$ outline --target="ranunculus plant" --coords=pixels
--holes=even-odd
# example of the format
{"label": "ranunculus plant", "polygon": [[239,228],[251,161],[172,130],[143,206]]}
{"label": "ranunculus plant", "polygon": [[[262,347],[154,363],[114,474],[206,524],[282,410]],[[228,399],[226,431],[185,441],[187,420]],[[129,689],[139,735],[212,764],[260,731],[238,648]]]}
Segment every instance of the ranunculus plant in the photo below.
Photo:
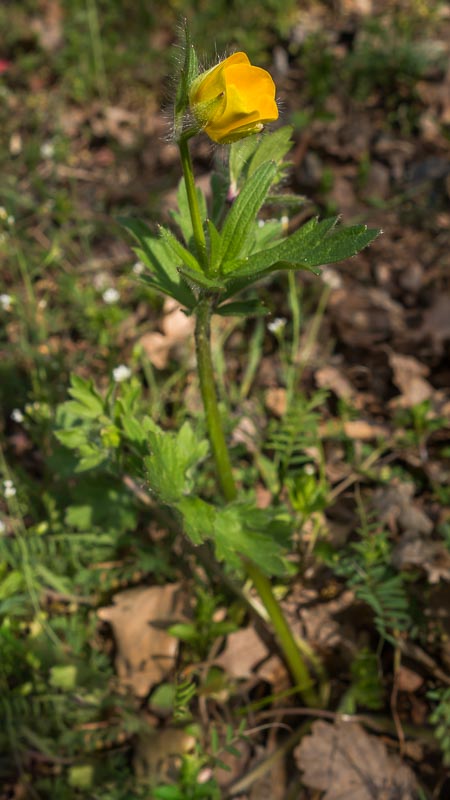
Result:
{"label": "ranunculus plant", "polygon": [[[184,176],[179,192],[179,211],[177,218],[182,240],[166,227],[153,234],[140,223],[127,222],[138,241],[138,254],[150,270],[150,284],[177,299],[196,320],[195,330],[197,365],[209,439],[219,485],[225,504],[216,505],[190,491],[177,492],[170,502],[181,518],[184,532],[196,545],[209,538],[214,542],[218,558],[246,571],[259,593],[276,632],[282,651],[301,694],[308,703],[320,702],[304,657],[304,647],[299,648],[273,594],[269,577],[289,570],[285,558],[289,534],[289,516],[279,507],[263,511],[239,496],[219,407],[211,353],[210,326],[213,315],[253,314],[263,311],[257,300],[248,300],[244,293],[261,278],[281,269],[316,271],[319,266],[353,256],[375,238],[378,232],[359,225],[348,227],[336,226],[337,219],[312,219],[290,236],[285,236],[280,223],[269,226],[270,235],[258,225],[257,217],[280,177],[281,163],[288,146],[290,130],[282,129],[257,139],[264,126],[278,119],[275,84],[267,71],[251,64],[245,53],[235,53],[208,70],[199,73],[196,55],[187,33],[184,62],[180,76],[174,114],[174,138],[179,147]],[[210,209],[195,182],[188,141],[202,131],[219,144],[234,143],[229,154],[230,174],[228,187],[213,185]],[[150,452],[147,461],[155,482],[150,488],[154,491],[161,478],[157,455],[161,450],[152,446],[153,432],[147,440]],[[251,146],[234,152],[240,140],[254,135]],[[226,200],[231,196],[236,196],[228,210]],[[160,499],[167,500],[160,488]]]}
{"label": "ranunculus plant", "polygon": [[[142,277],[149,286],[177,300],[188,315],[194,315],[198,377],[204,409],[207,440],[186,421],[178,432],[165,431],[149,417],[140,417],[136,409],[137,386],[121,385],[118,399],[113,391],[103,399],[90,383],[74,377],[71,392],[73,401],[65,405],[66,426],[85,418],[84,425],[60,432],[61,441],[81,454],[80,469],[89,469],[107,458],[126,467],[173,516],[174,521],[195,546],[210,541],[217,560],[239,576],[247,574],[259,594],[298,692],[310,706],[323,703],[319,661],[306,645],[295,638],[273,593],[271,579],[292,574],[292,563],[288,560],[292,522],[291,510],[280,502],[262,510],[250,496],[239,491],[218,399],[211,348],[210,329],[215,315],[259,315],[267,312],[251,287],[280,270],[318,272],[318,267],[353,256],[372,241],[379,232],[362,225],[342,226],[334,218],[321,221],[314,217],[288,236],[279,220],[260,226],[257,219],[266,202],[282,208],[296,199],[279,194],[278,186],[285,169],[283,160],[290,146],[290,127],[262,133],[263,126],[278,119],[274,82],[268,72],[250,64],[245,53],[235,53],[207,71],[199,71],[195,51],[186,33],[185,53],[174,104],[173,137],[178,146],[184,175],[178,191],[178,211],[174,213],[177,231],[165,226],[154,232],[139,220],[123,220],[137,242],[136,253],[149,272]],[[210,204],[196,185],[189,146],[192,138],[203,133],[227,147],[228,173],[213,177]],[[197,476],[206,459],[213,458],[219,491],[216,497],[207,497]],[[120,444],[129,455],[110,457]]]}

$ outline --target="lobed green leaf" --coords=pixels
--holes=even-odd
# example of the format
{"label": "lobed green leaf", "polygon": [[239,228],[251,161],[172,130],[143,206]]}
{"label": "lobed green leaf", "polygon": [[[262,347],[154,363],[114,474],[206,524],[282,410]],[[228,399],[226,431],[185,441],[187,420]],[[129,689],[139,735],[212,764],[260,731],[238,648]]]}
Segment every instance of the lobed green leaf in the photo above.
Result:
{"label": "lobed green leaf", "polygon": [[263,274],[280,269],[306,269],[317,273],[316,267],[348,258],[353,256],[375,239],[380,231],[361,225],[347,227],[341,226],[336,228],[337,218],[326,219],[320,222],[315,218],[308,222],[292,235],[265,250],[254,253],[239,262],[235,261],[224,265],[224,273],[232,273],[233,279],[239,279],[251,276],[255,279]]}

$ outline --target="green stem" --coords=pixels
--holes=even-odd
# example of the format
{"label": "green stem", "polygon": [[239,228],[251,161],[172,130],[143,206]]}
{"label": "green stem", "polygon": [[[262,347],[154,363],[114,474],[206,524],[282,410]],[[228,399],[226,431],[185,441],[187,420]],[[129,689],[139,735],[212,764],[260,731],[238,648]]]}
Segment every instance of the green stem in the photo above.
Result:
{"label": "green stem", "polygon": [[246,561],[245,565],[247,572],[253,583],[269,615],[275,630],[277,638],[292,675],[296,682],[300,694],[308,706],[316,707],[320,704],[317,694],[312,688],[313,683],[306,665],[300,653],[291,629],[286,620],[279,604],[274,596],[271,584],[268,579],[253,562]]}
{"label": "green stem", "polygon": [[[231,467],[231,463],[224,434],[217,399],[210,345],[210,329],[211,301],[205,297],[196,308],[197,315],[195,336],[196,342],[197,361],[201,392],[204,406],[208,430],[213,452],[219,484],[226,501],[232,501],[237,497],[237,491]],[[317,706],[321,703],[316,693],[312,688],[312,681],[307,667],[291,630],[275,597],[269,580],[253,562],[245,560],[244,566],[257,591],[273,625],[277,639],[298,689],[299,693],[309,706]]]}
{"label": "green stem", "polygon": [[179,142],[179,148],[190,212],[193,229],[193,234],[200,261],[206,272],[208,266],[206,246],[206,240],[198,202],[197,190],[195,184],[192,161],[187,137],[182,137]]}
{"label": "green stem", "polygon": [[[234,479],[220,414],[211,352],[210,331],[210,322],[213,298],[205,294],[199,301],[195,310],[196,318],[195,341],[199,379],[207,426],[220,487],[225,500],[231,502],[237,498],[237,488]],[[299,693],[309,705],[320,705],[319,700],[312,686],[312,682],[307,667],[291,630],[273,593],[270,581],[254,563],[246,560],[244,565],[260,596],[274,627],[277,638],[293,677],[297,684]],[[208,262],[205,236],[201,219],[187,137],[179,140],[179,146],[196,247],[204,269],[208,272]]]}
{"label": "green stem", "polygon": [[295,394],[296,384],[298,381],[298,371],[296,362],[298,354],[300,338],[301,312],[299,294],[300,290],[297,285],[295,270],[288,270],[289,302],[291,310],[292,322],[292,340],[290,360],[287,377],[287,382],[286,403],[287,409],[290,409]]}
{"label": "green stem", "polygon": [[197,362],[201,392],[206,416],[207,426],[213,452],[219,484],[224,497],[228,501],[235,500],[237,493],[236,486],[234,481],[228,449],[226,443],[219,409],[211,355],[210,340],[210,327],[211,305],[207,297],[199,302],[196,311],[196,326],[195,335]]}

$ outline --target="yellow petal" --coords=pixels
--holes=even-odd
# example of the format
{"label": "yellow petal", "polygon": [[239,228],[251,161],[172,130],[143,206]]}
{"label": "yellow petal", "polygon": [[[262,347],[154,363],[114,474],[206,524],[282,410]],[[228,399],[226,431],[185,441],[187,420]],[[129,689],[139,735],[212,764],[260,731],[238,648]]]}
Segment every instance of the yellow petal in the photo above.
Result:
{"label": "yellow petal", "polygon": [[275,85],[269,73],[265,70],[251,65],[247,56],[243,53],[236,53],[196,79],[191,89],[190,99],[193,112],[210,138],[217,142],[232,141],[260,130],[264,123],[276,120],[278,116],[278,110],[275,99]]}

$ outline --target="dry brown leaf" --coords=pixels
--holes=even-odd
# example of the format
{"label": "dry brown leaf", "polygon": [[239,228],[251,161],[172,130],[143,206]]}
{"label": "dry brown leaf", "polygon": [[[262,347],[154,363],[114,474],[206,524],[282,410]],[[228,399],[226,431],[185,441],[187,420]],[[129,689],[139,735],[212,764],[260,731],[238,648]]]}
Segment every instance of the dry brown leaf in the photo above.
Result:
{"label": "dry brown leaf", "polygon": [[412,693],[418,690],[424,684],[424,678],[416,672],[403,665],[402,664],[396,674],[396,684],[399,690]]}
{"label": "dry brown leaf", "polygon": [[275,387],[267,390],[265,394],[265,404],[268,410],[278,417],[282,417],[286,411],[287,402],[286,395],[286,389],[282,387],[275,388]]}
{"label": "dry brown leaf", "polygon": [[248,452],[253,453],[253,454],[258,452],[258,448],[256,442],[258,438],[258,430],[255,421],[249,416],[242,416],[233,431],[231,440],[233,445],[242,444],[247,448]]}
{"label": "dry brown leaf", "polygon": [[384,744],[379,738],[367,734],[363,727],[357,723],[339,721],[334,724],[316,720],[312,726],[312,735],[306,736],[296,750],[295,755],[298,767],[303,771],[302,781],[306,786],[324,791],[323,800],[415,800],[417,796],[417,785],[412,771],[396,757],[389,755]]}
{"label": "dry brown leaf", "polygon": [[394,398],[393,404],[409,408],[418,404],[430,398],[433,393],[433,388],[424,376],[429,374],[429,368],[422,364],[412,356],[406,356],[390,352],[389,355],[389,362],[393,372],[393,382],[401,392],[401,396]]}
{"label": "dry brown leaf", "polygon": [[328,365],[317,370],[315,374],[316,381],[319,387],[331,389],[338,397],[347,400],[351,400],[355,393],[352,385],[342,372],[341,370],[336,367],[331,365]]}
{"label": "dry brown leaf", "polygon": [[30,27],[36,35],[42,49],[48,52],[54,52],[62,46],[64,38],[64,33],[63,26],[64,18],[62,3],[58,0],[41,0],[39,12],[39,16],[31,20]]}
{"label": "dry brown leaf", "polygon": [[397,569],[402,570],[414,567],[423,569],[427,573],[428,581],[432,584],[438,583],[442,579],[450,582],[450,555],[448,551],[441,542],[433,541],[426,541],[418,537],[411,538],[405,535],[395,548],[392,554],[392,563]]}
{"label": "dry brown leaf", "polygon": [[[361,419],[344,421],[337,419],[321,422],[319,426],[319,433],[322,438],[338,437],[342,432],[343,427],[346,436],[352,439],[358,440],[368,441],[379,438],[389,438],[391,432],[387,426],[382,425]],[[339,457],[342,463],[342,453]],[[349,471],[345,468],[345,472]]]}
{"label": "dry brown leaf", "polygon": [[169,347],[167,339],[164,335],[158,332],[149,332],[140,337],[138,343],[142,348],[152,364],[158,369],[165,369],[167,366],[169,358]]}
{"label": "dry brown leaf", "polygon": [[367,441],[379,438],[385,438],[389,436],[389,429],[385,426],[370,422],[361,419],[359,420],[349,420],[344,422],[344,429],[345,433],[349,438]]}
{"label": "dry brown leaf", "polygon": [[432,532],[433,524],[427,515],[412,502],[415,490],[413,483],[398,482],[387,487],[381,487],[373,494],[373,502],[378,514],[379,519],[387,524],[391,530],[396,531],[398,527],[407,533],[411,539],[416,535],[428,535]]}
{"label": "dry brown leaf", "polygon": [[261,661],[268,656],[268,650],[252,626],[235,632],[228,635],[224,651],[215,659],[214,664],[224,669],[227,674],[231,677],[239,679],[245,679],[251,677],[256,665]]}
{"label": "dry brown leaf", "polygon": [[347,288],[339,289],[332,294],[329,301],[329,310],[341,339],[348,345],[352,347],[357,343],[358,347],[371,347],[378,342],[391,340],[396,334],[404,329],[404,309],[385,292],[379,288],[355,286],[350,293]]}
{"label": "dry brown leaf", "polygon": [[115,106],[107,106],[102,109],[101,117],[94,118],[92,121],[92,126],[94,133],[100,137],[108,136],[114,139],[123,147],[131,147],[135,144],[138,133],[138,124],[139,118],[137,114],[126,109]]}
{"label": "dry brown leaf", "polygon": [[181,605],[180,584],[168,584],[164,586],[141,587],[121,592],[114,596],[114,605],[98,609],[98,616],[112,625],[117,648],[116,663],[117,672],[122,681],[129,686],[138,697],[143,697],[148,693],[152,686],[162,681],[173,667],[178,647],[178,640],[167,633],[166,628],[180,619]]}
{"label": "dry brown leaf", "polygon": [[[254,781],[250,789],[249,800],[283,800],[286,796],[287,776],[287,767],[286,760],[282,758],[275,758],[270,770],[259,777]],[[269,760],[274,751],[274,747],[273,743],[269,742],[267,747],[258,749],[256,753],[256,758],[260,761],[265,761]]]}
{"label": "dry brown leaf", "polygon": [[135,773],[140,780],[147,782],[160,781],[166,778],[175,777],[171,773],[179,770],[181,754],[194,750],[195,738],[184,730],[175,728],[167,728],[162,730],[157,730],[142,734],[137,737],[133,763]]}
{"label": "dry brown leaf", "polygon": [[345,14],[357,14],[365,16],[371,14],[373,10],[373,0],[340,0],[340,5],[341,11]]}
{"label": "dry brown leaf", "polygon": [[164,314],[161,325],[162,333],[156,332],[146,333],[139,339],[139,343],[156,369],[165,369],[172,355],[182,355],[186,341],[191,341],[195,323],[193,317],[188,317],[183,312],[180,305],[171,298],[167,298],[164,304]]}
{"label": "dry brown leaf", "polygon": [[445,342],[450,340],[450,297],[445,293],[436,296],[435,300],[431,306],[425,312],[422,326],[419,332],[421,337],[428,336],[431,340],[435,352],[439,355],[443,352]]}

